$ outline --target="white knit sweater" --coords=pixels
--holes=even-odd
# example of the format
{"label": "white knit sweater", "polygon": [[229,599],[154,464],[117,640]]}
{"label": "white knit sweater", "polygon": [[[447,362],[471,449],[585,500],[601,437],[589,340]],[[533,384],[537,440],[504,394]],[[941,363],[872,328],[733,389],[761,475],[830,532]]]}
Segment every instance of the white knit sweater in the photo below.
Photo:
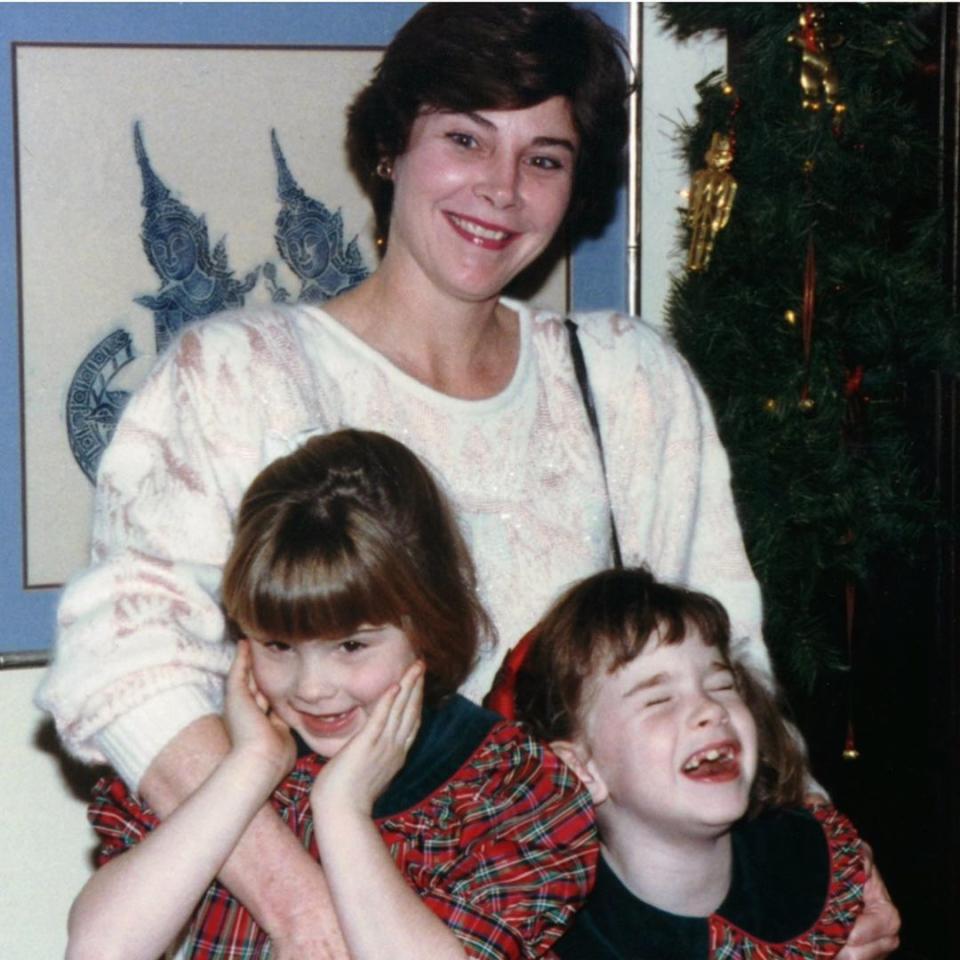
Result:
{"label": "white knit sweater", "polygon": [[[506,301],[521,317],[521,349],[513,380],[497,397],[463,401],[438,393],[402,372],[317,307],[301,306],[220,315],[187,328],[130,402],[100,467],[90,568],[68,584],[61,601],[55,659],[36,701],[54,715],[66,747],[84,760],[109,760],[133,787],[165,742],[198,717],[219,710],[232,650],[225,642],[217,593],[236,508],[247,485],[266,463],[296,446],[304,433],[350,426],[381,431],[405,442],[433,468],[458,512],[478,567],[480,590],[499,634],[499,647],[486,650],[463,692],[476,700],[486,691],[504,651],[533,624],[562,587],[609,564],[609,526],[603,476],[574,375],[563,318]],[[686,363],[657,333],[640,322],[610,312],[577,316],[604,442],[611,495],[625,564],[647,563],[657,576],[712,592],[726,604],[747,660],[766,674],[770,665],[760,634],[760,593],[747,561],[730,494],[728,465],[707,402]]]}

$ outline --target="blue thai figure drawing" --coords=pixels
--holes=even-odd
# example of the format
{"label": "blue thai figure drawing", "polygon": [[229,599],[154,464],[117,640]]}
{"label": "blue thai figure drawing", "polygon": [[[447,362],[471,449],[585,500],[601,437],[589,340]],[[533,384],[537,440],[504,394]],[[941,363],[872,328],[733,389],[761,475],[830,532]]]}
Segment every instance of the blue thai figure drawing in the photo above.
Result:
{"label": "blue thai figure drawing", "polygon": [[90,351],[78,367],[67,392],[66,419],[69,443],[75,460],[91,483],[95,482],[97,467],[103,452],[111,438],[121,411],[129,398],[128,391],[110,389],[111,382],[117,373],[134,359],[131,336],[124,330],[118,329],[109,334]]}
{"label": "blue thai figure drawing", "polygon": [[[342,216],[339,209],[333,213],[320,201],[307,196],[291,174],[275,132],[271,130],[271,142],[278,175],[278,196],[281,202],[281,208],[276,220],[275,240],[281,257],[300,280],[301,288],[296,299],[300,302],[321,303],[353,287],[369,275],[358,247],[355,236],[344,249]],[[289,302],[291,294],[276,283],[276,271],[272,263],[264,264],[263,271],[275,302]]]}
{"label": "blue thai figure drawing", "polygon": [[250,271],[242,281],[235,280],[227,262],[225,239],[221,238],[211,253],[205,217],[197,215],[175,198],[153,170],[143,144],[139,122],[134,127],[134,144],[143,184],[141,203],[145,210],[141,233],[141,239],[146,257],[162,281],[157,294],[138,296],[134,301],[153,311],[157,353],[162,352],[183,325],[225,309],[244,306],[244,296],[255,286],[258,270]]}
{"label": "blue thai figure drawing", "polygon": [[[225,240],[221,239],[211,253],[205,217],[196,215],[174,197],[152,169],[143,144],[140,125],[134,124],[134,152],[142,177],[141,203],[145,210],[140,237],[145,254],[162,282],[156,294],[137,296],[133,301],[153,311],[155,345],[159,354],[184,325],[219,311],[244,305],[245,294],[255,286],[258,270],[250,271],[242,282],[235,280],[227,262]],[[97,343],[80,364],[67,390],[66,419],[69,444],[75,460],[89,480],[94,483],[101,455],[109,442],[130,393],[109,388],[115,375],[135,358],[131,334],[119,328]]]}

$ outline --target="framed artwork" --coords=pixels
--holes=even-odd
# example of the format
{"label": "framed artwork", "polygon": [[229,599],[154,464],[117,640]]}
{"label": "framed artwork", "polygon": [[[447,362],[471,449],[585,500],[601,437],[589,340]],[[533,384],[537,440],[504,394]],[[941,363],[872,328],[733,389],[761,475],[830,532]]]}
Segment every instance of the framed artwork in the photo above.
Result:
{"label": "framed artwork", "polygon": [[[342,142],[345,107],[368,78],[382,48],[418,4],[123,4],[5,4],[0,29],[0,114],[0,269],[2,273],[1,428],[7,460],[0,500],[0,588],[6,613],[0,635],[0,666],[41,661],[53,637],[55,601],[62,582],[87,563],[93,485],[97,464],[129,395],[181,327],[225,308],[297,301],[322,302],[363,280],[377,266],[370,208],[347,168]],[[623,225],[617,221],[606,236],[560,258],[531,292],[535,299],[560,308],[625,305]],[[597,5],[622,30],[626,4]],[[594,266],[602,264],[603,282],[598,288]]]}

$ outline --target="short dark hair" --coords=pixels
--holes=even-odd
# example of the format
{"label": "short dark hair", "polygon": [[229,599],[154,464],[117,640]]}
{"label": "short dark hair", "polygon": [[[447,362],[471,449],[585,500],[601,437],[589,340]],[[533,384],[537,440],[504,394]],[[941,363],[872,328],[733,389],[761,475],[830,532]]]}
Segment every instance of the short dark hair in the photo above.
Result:
{"label": "short dark hair", "polygon": [[730,620],[722,604],[706,594],[657,581],[645,567],[603,571],[576,584],[560,597],[536,627],[536,637],[519,672],[516,687],[517,714],[542,740],[573,740],[580,731],[585,687],[604,670],[608,675],[639,656],[651,640],[659,644],[681,643],[691,628],[729,664],[740,693],[758,728],[759,765],[751,796],[753,810],[802,802],[807,771],[803,750],[788,727],[775,695],[743,665],[730,659]]}
{"label": "short dark hair", "polygon": [[234,543],[223,573],[222,598],[225,611],[239,633],[286,641],[347,636],[363,623],[403,627],[426,666],[425,699],[432,704],[457,690],[473,668],[479,644],[492,628],[476,593],[473,563],[448,504],[426,466],[405,445],[380,433],[349,429],[313,438],[291,454],[273,462],[255,478],[239,506]]}
{"label": "short dark hair", "polygon": [[468,112],[486,109],[513,109],[534,106],[556,95],[568,98],[580,143],[569,218],[581,233],[594,233],[608,218],[622,169],[622,153],[627,131],[627,98],[632,88],[624,74],[628,55],[622,38],[595,14],[560,3],[434,3],[425,5],[399,30],[385,51],[370,83],[359,93],[348,110],[347,150],[354,173],[373,203],[379,238],[387,237],[394,185],[375,173],[382,159],[392,160],[405,151],[413,121],[425,110]]}

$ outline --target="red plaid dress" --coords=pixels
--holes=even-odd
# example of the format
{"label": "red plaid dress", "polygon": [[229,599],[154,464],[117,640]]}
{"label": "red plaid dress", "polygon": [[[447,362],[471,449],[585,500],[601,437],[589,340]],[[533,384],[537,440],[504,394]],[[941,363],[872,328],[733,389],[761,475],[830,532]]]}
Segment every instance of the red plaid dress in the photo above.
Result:
{"label": "red plaid dress", "polygon": [[[557,757],[511,722],[495,722],[462,764],[420,801],[376,818],[380,831],[402,875],[428,906],[445,921],[461,941],[468,956],[489,960],[541,957],[565,929],[592,886],[598,853],[594,817],[588,794]],[[271,956],[269,939],[247,911],[221,884],[214,882],[203,897],[187,931],[183,956],[198,960],[262,960]],[[98,782],[88,816],[101,838],[100,865],[144,838],[160,821],[116,778]],[[314,857],[318,859],[308,792],[324,760],[307,753],[274,793],[271,804]],[[456,697],[458,716],[480,710]]]}
{"label": "red plaid dress", "polygon": [[865,873],[861,842],[851,822],[830,805],[812,807],[811,812],[823,828],[830,856],[830,873],[823,911],[815,924],[788,942],[774,943],[762,941],[718,914],[709,917],[710,960],[826,960],[835,956],[845,944],[857,915],[862,908]]}
{"label": "red plaid dress", "polygon": [[604,862],[600,865],[595,889],[565,936],[553,947],[559,960],[802,960],[831,960],[844,945],[863,903],[864,867],[860,840],[850,821],[829,804],[806,809],[772,811],[733,827],[733,874],[731,888],[723,904],[709,917],[680,916],[658,909],[634,896]]}

